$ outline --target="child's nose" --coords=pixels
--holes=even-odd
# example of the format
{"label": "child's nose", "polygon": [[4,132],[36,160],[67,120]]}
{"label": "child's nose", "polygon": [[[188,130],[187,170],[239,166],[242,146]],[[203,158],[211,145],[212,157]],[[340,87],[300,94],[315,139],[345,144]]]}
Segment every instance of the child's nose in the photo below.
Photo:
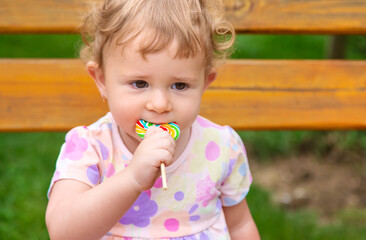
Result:
{"label": "child's nose", "polygon": [[169,94],[162,90],[155,90],[151,95],[149,101],[148,99],[147,108],[149,110],[154,111],[158,113],[162,113],[167,112],[172,110],[172,105],[169,99]]}

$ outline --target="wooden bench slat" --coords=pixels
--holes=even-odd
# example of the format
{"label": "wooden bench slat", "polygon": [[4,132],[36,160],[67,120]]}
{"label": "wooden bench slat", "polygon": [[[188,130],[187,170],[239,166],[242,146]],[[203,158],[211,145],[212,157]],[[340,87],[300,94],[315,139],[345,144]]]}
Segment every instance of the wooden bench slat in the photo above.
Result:
{"label": "wooden bench slat", "polygon": [[2,59],[0,62],[0,76],[4,76],[0,79],[1,88],[0,93],[2,100],[0,104],[0,123],[1,131],[45,131],[64,130],[76,125],[89,124],[99,116],[103,116],[107,109],[91,80],[86,73],[80,60],[73,59],[65,60],[37,60],[31,59],[27,60]]}
{"label": "wooden bench slat", "polygon": [[[334,0],[273,0],[269,1],[231,0],[224,0],[228,18],[239,32],[264,33],[321,33],[344,34],[366,34],[366,1]],[[0,4],[0,33],[71,33],[76,32],[81,20],[81,15],[87,8],[87,4],[89,0],[74,0],[60,1],[38,0],[31,1],[27,0],[2,0]]]}
{"label": "wooden bench slat", "polygon": [[225,2],[228,18],[239,32],[268,33],[296,33],[347,34],[360,34],[365,33],[365,26],[366,20],[365,16],[366,10],[366,1],[334,0],[261,0],[256,1],[246,0],[227,0]]}
{"label": "wooden bench slat", "polygon": [[313,92],[269,91],[265,92],[261,91],[209,90],[204,94],[201,110],[201,114],[210,118],[219,123],[229,125],[238,130],[251,129],[255,130],[294,129],[366,129],[366,91],[337,91],[336,93],[328,92]]}
{"label": "wooden bench slat", "polygon": [[[219,78],[205,94],[202,103],[201,114],[221,124],[229,124],[236,129],[366,129],[366,77],[364,73],[366,68],[366,61],[278,60],[231,60],[225,65],[219,68]],[[0,131],[56,131],[67,130],[77,125],[86,125],[92,123],[107,112],[107,106],[102,101],[93,82],[87,74],[82,63],[77,59],[38,59],[0,59],[0,94],[1,98],[0,107]]]}
{"label": "wooden bench slat", "polygon": [[229,88],[253,90],[305,91],[303,90],[312,91],[331,91],[339,89],[347,90],[364,89],[366,86],[366,61],[360,60],[241,60],[229,60],[227,65],[220,68],[220,72],[218,80],[213,83],[212,87],[216,88]]}
{"label": "wooden bench slat", "polygon": [[87,4],[88,0],[74,0],[60,1],[38,0],[31,1],[27,0],[2,0],[0,4],[0,33],[76,33],[77,29],[81,22],[83,12],[87,10]]}

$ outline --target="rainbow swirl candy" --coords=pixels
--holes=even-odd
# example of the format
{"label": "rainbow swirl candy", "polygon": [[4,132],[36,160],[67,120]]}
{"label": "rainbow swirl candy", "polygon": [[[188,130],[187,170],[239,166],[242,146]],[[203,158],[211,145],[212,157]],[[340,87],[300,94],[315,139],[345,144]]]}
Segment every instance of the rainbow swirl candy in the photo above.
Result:
{"label": "rainbow swirl candy", "polygon": [[143,139],[148,128],[152,126],[155,126],[160,128],[165,131],[166,131],[171,135],[174,140],[176,140],[179,138],[180,134],[180,129],[176,122],[174,122],[163,124],[154,124],[141,119],[136,123],[135,128],[135,130],[138,135],[139,136]]}

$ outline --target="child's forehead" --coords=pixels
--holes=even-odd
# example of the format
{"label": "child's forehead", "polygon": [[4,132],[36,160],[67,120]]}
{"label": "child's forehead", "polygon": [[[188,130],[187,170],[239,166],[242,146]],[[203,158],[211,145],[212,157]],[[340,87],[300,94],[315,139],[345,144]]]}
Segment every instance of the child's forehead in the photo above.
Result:
{"label": "child's forehead", "polygon": [[[181,54],[184,50],[182,49],[187,46],[182,46],[177,38],[178,37],[169,38],[165,38],[160,34],[153,33],[151,30],[146,30],[146,29],[139,32],[131,33],[126,37],[118,37],[118,36],[111,40],[111,42],[106,50],[107,50],[106,54],[115,54],[119,55],[124,56],[127,50],[129,54],[139,54],[144,58],[150,54],[166,51],[172,59],[189,58],[197,57],[205,59],[205,52],[201,49],[197,49],[197,51],[193,52],[189,55]],[[148,48],[151,44],[155,44],[155,47]],[[159,44],[160,40],[164,41]],[[164,39],[156,38],[159,37]]]}

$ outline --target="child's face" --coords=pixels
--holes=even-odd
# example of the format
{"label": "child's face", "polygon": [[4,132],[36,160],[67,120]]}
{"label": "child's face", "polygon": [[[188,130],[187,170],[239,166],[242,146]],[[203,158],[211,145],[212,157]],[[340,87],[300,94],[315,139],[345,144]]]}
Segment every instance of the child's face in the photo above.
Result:
{"label": "child's face", "polygon": [[181,129],[181,137],[184,134],[189,134],[190,127],[196,118],[199,112],[202,93],[216,77],[216,72],[214,69],[206,75],[205,73],[206,67],[203,54],[199,53],[194,57],[180,59],[174,58],[176,50],[174,43],[168,49],[155,53],[147,54],[144,59],[139,51],[138,38],[125,46],[122,55],[120,48],[109,50],[109,54],[105,54],[103,73],[100,69],[93,68],[93,64],[88,64],[88,70],[96,81],[98,87],[102,95],[107,98],[110,110],[120,129],[121,136],[125,142],[133,142],[137,143],[141,140],[135,132],[135,125],[139,118],[157,124],[173,122],[177,122]]}

